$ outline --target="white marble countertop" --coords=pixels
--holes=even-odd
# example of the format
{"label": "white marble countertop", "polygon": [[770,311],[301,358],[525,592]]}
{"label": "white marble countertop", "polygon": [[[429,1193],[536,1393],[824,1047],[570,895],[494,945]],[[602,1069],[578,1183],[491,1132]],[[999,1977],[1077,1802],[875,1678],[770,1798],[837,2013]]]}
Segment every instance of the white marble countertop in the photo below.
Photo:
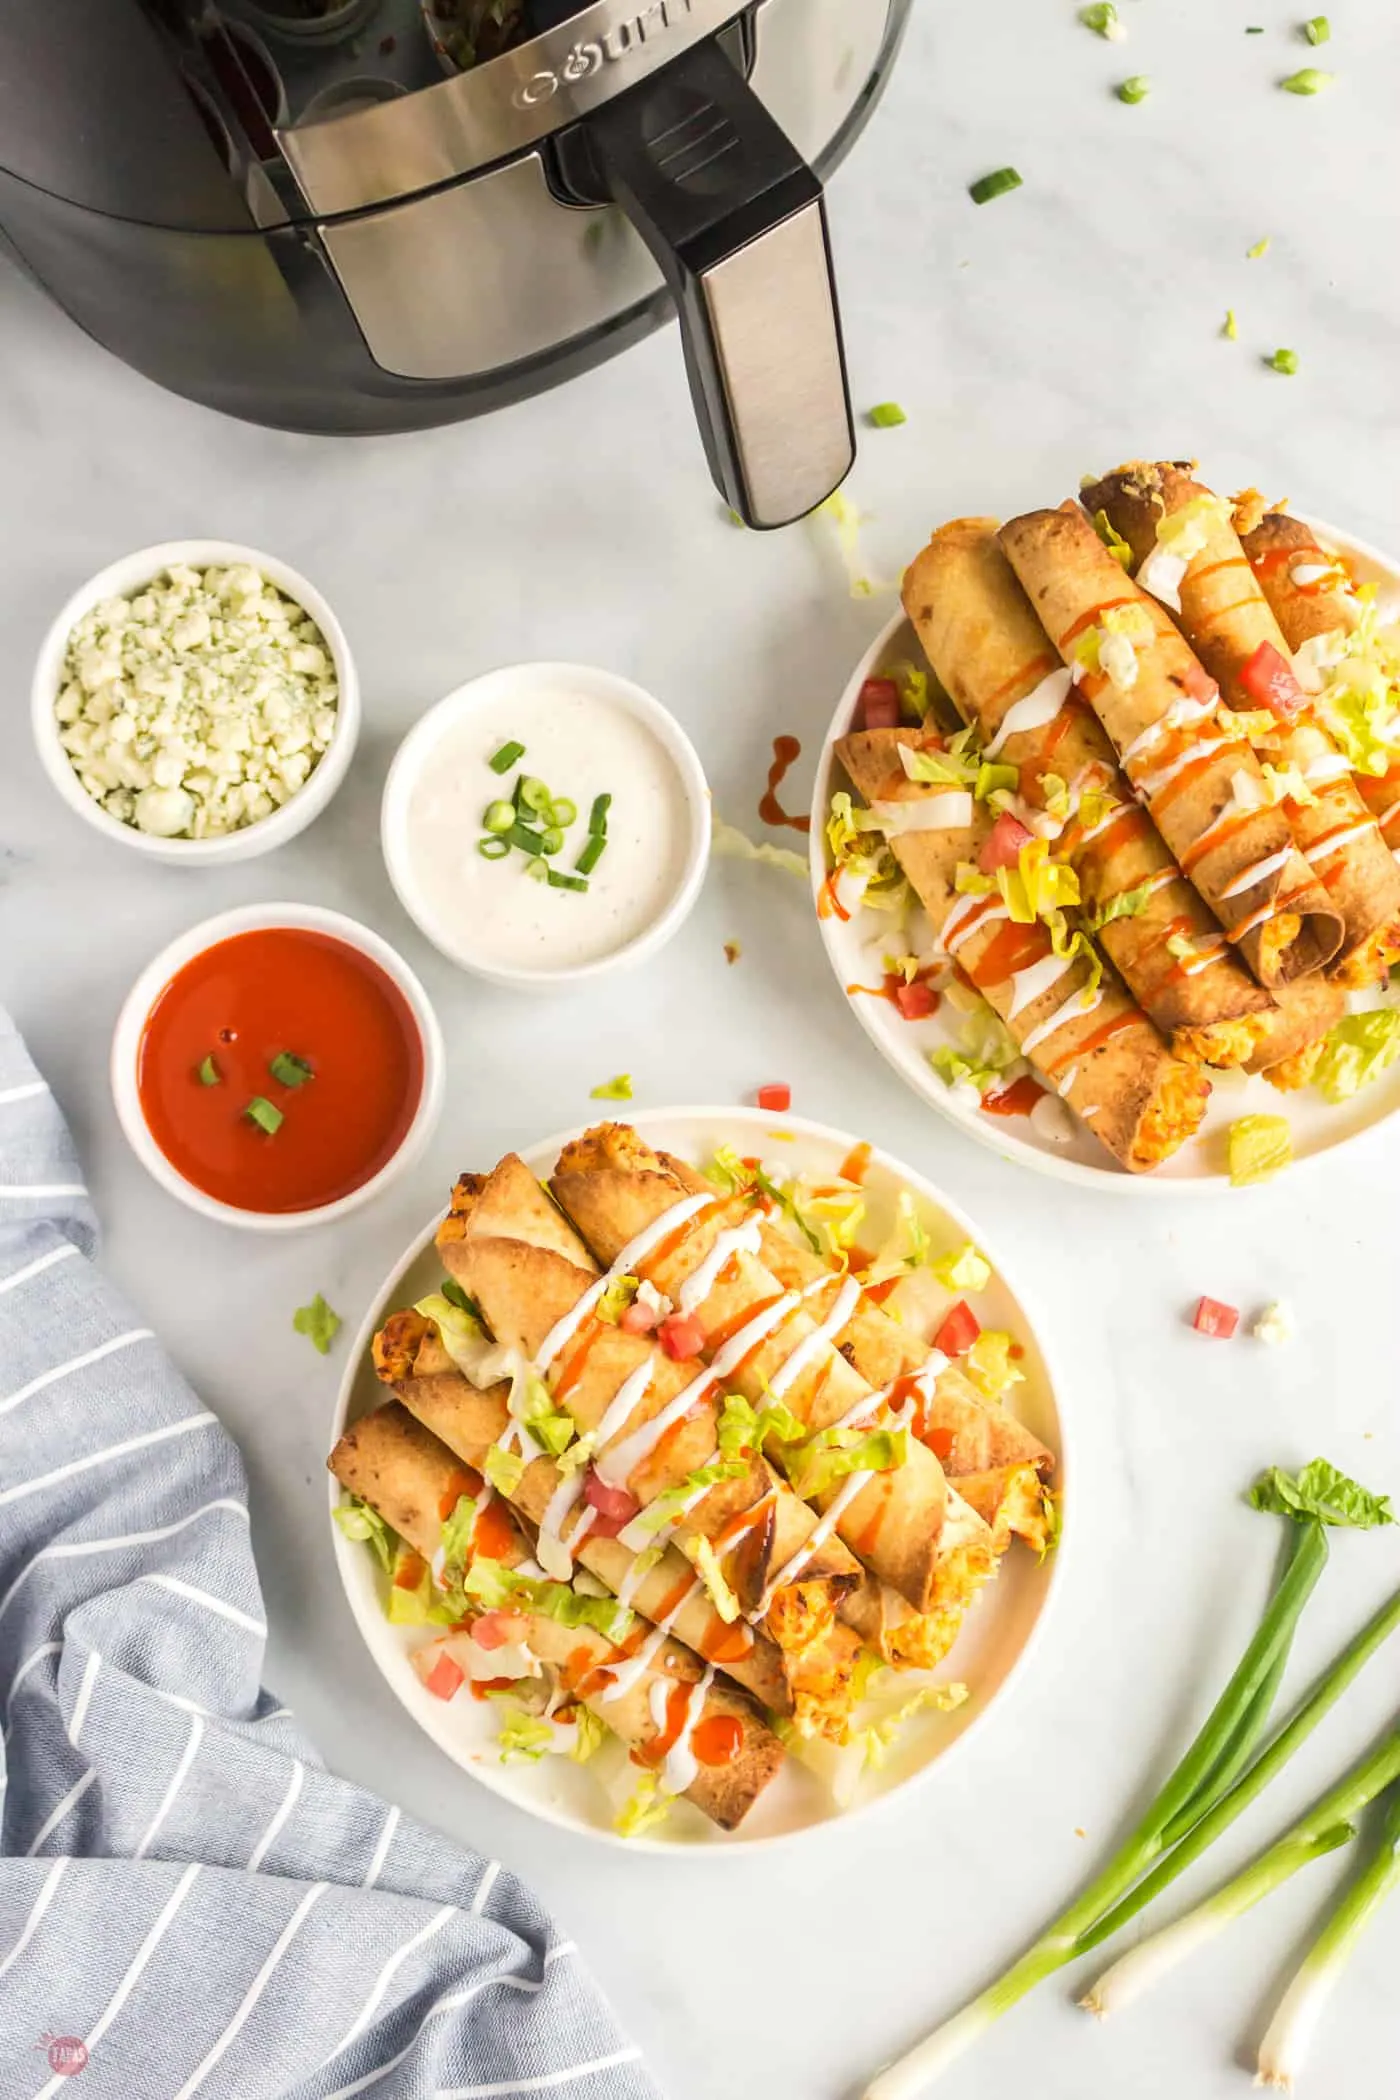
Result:
{"label": "white marble countertop", "polygon": [[[250,429],[189,406],[123,370],[10,273],[0,279],[0,643],[0,986],[76,1126],[106,1230],[107,1261],[244,1447],[272,1631],[269,1675],[337,1765],[528,1875],[569,1925],[676,2100],[844,2100],[877,2064],[1001,1967],[1112,1838],[1185,1740],[1257,1619],[1276,1536],[1239,1498],[1260,1465],[1325,1453],[1380,1487],[1400,1488],[1394,1335],[1396,1128],[1269,1189],[1153,1207],[1067,1189],[1011,1168],[932,1117],[873,1055],[826,967],[801,887],[770,871],[720,866],[676,945],[642,976],[548,1008],[474,985],[425,946],[392,898],[376,852],[377,800],[392,746],[426,704],[473,671],[530,655],[597,660],[649,684],[691,730],[724,811],[751,828],[772,735],[788,729],[815,746],[849,667],[887,607],[850,601],[822,530],[757,539],[725,525],[691,436],[678,344],[666,333],[574,385],[486,421],[406,439],[321,441]],[[641,1103],[744,1100],[766,1078],[790,1078],[796,1109],[877,1140],[931,1175],[996,1233],[1069,1365],[1078,1490],[1060,1605],[1043,1645],[966,1757],[864,1823],[767,1856],[635,1861],[531,1823],[456,1772],[412,1726],[368,1663],[331,1570],[321,1481],[339,1360],[320,1361],[290,1329],[291,1310],[320,1288],[352,1323],[454,1171],[589,1115],[588,1088],[627,1067]],[[901,400],[908,426],[866,437],[854,480],[878,572],[892,575],[938,517],[1052,502],[1124,453],[1198,454],[1219,487],[1255,482],[1382,544],[1400,545],[1400,431],[1392,414],[1400,284],[1390,262],[1400,162],[1397,43],[1387,0],[1337,0],[1329,49],[1310,53],[1281,0],[1120,0],[1131,39],[1115,47],[1077,27],[1072,0],[923,1],[886,102],[832,189],[855,400]],[[452,1108],[422,1170],[341,1231],[267,1242],[199,1222],[153,1187],[123,1145],[106,1092],[106,1046],[119,1001],[139,966],[181,927],[239,900],[281,896],[330,903],[379,926],[422,970],[449,1036]],[[124,549],[194,532],[262,544],[309,572],[341,612],[363,672],[367,730],[347,787],[305,838],[249,867],[181,876],[111,849],[59,808],[29,747],[24,694],[38,637],[69,588]],[[1017,2010],[946,2082],[949,2100],[1031,2087],[1045,2100],[1227,2100],[1305,1925],[1346,1865],[1320,1863],[1154,1996],[1102,2031],[1073,2009],[1063,1979]],[[1314,2092],[1391,2100],[1400,2050],[1394,1987],[1400,1903],[1368,1935],[1316,2045]],[[1390,1712],[1395,1658],[1382,1660],[1223,1851],[1241,1858],[1342,1767]],[[1341,1536],[1298,1642],[1300,1682],[1400,1577],[1394,1538]],[[1249,1308],[1282,1296],[1298,1317],[1291,1347],[1203,1342],[1183,1322],[1202,1290]],[[1018,194],[974,210],[964,185],[1007,161],[1026,177]],[[1310,61],[1337,72],[1329,95],[1295,100],[1272,83]],[[1141,71],[1152,98],[1125,108],[1110,85]],[[1298,350],[1296,378],[1262,368],[1276,345]]]}

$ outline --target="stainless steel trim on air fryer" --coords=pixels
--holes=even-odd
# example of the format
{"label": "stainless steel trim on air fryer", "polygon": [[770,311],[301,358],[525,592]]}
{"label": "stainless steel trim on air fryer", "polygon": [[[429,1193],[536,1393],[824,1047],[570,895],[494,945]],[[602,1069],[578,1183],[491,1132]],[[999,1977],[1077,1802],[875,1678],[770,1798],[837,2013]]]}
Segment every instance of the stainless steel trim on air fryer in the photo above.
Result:
{"label": "stainless steel trim on air fryer", "polygon": [[534,152],[476,178],[384,210],[321,226],[321,237],[374,360],[387,371],[412,379],[441,380],[500,370],[605,324],[661,289],[661,274],[633,228],[616,208],[581,211],[561,207],[548,188],[540,155]]}
{"label": "stainless steel trim on air fryer", "polygon": [[626,90],[745,12],[746,0],[593,0],[566,23],[470,71],[418,91],[396,102],[280,131],[277,137],[313,212],[331,216],[387,203],[476,170],[532,144]]}
{"label": "stainless steel trim on air fryer", "polygon": [[846,476],[854,454],[821,202],[814,202],[703,274],[701,288],[738,457],[756,525],[784,524],[812,509]]}

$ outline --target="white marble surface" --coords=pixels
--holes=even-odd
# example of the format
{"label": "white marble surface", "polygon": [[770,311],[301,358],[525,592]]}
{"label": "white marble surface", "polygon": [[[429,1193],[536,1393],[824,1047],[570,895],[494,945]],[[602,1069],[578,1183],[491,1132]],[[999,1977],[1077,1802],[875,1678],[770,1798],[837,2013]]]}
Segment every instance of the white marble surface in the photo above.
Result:
{"label": "white marble surface", "polygon": [[[844,2100],[876,2064],[997,1969],[1088,1866],[1175,1752],[1255,1622],[1275,1536],[1238,1498],[1260,1464],[1326,1453],[1381,1486],[1400,1487],[1394,1339],[1396,1130],[1267,1190],[1158,1208],[1070,1191],[1017,1172],[930,1118],[873,1056],[828,973],[799,886],[765,870],[718,869],[684,937],[641,979],[548,1008],[474,986],[424,946],[393,901],[375,851],[377,798],[392,745],[427,702],[476,669],[533,654],[596,659],[650,684],[689,726],[725,811],[750,825],[773,733],[817,740],[843,678],[885,608],[849,602],[822,535],[743,536],[718,517],[689,428],[677,343],[663,335],[573,387],[470,427],[393,441],[313,441],[242,428],[158,392],[92,347],[21,281],[0,277],[0,643],[0,985],[75,1123],[107,1230],[107,1260],[244,1446],[273,1629],[270,1674],[337,1764],[531,1877],[580,1940],[675,2100]],[[351,1320],[456,1169],[587,1115],[589,1086],[629,1067],[644,1103],[744,1099],[765,1078],[790,1077],[799,1109],[902,1151],[996,1230],[1071,1369],[1077,1493],[1059,1612],[1031,1667],[965,1759],[867,1823],[770,1856],[634,1861],[536,1827],[472,1786],[417,1735],[368,1665],[330,1570],[321,1470],[339,1361],[321,1362],[290,1329],[291,1310],[319,1287]],[[872,513],[872,561],[891,575],[936,517],[1052,501],[1125,452],[1197,453],[1222,487],[1255,481],[1384,544],[1400,545],[1400,437],[1392,417],[1400,285],[1390,264],[1400,159],[1395,31],[1387,0],[1336,0],[1329,50],[1310,54],[1280,0],[1120,0],[1131,41],[1112,47],[1076,26],[1071,0],[923,1],[887,103],[833,188],[832,208],[856,401],[902,400],[910,424],[866,438],[852,493]],[[247,897],[324,901],[367,917],[414,958],[438,1003],[451,1046],[452,1110],[422,1172],[342,1231],[267,1244],[196,1221],[153,1188],[123,1147],[105,1089],[106,1040],[137,967],[181,926]],[[24,696],[36,641],[67,589],[124,548],[196,531],[262,543],[308,571],[340,609],[363,669],[368,731],[347,788],[306,838],[249,868],[184,876],[123,857],[59,809],[28,746]],[[950,2100],[1031,2087],[1045,2100],[1228,2100],[1291,1949],[1345,1862],[1321,1863],[1145,2004],[1100,2032],[1053,1986],[1018,2011],[946,2081]],[[1394,1988],[1400,1904],[1368,1937],[1317,2044],[1312,2092],[1391,2100],[1400,2048]],[[1332,1775],[1389,1712],[1394,1656],[1365,1680],[1227,1850],[1239,1857]],[[1340,1539],[1299,1641],[1301,1676],[1400,1578],[1400,1546],[1380,1536]],[[1204,1342],[1182,1316],[1202,1289],[1248,1307],[1283,1295],[1299,1319],[1291,1348]],[[1337,71],[1330,96],[1296,101],[1270,84],[1310,60]],[[965,182],[1010,160],[1027,186],[978,212]],[[1129,71],[1152,76],[1152,99],[1128,109],[1108,92]],[[1260,368],[1279,343],[1299,351],[1296,379]],[[1226,307],[1239,311],[1239,342],[1217,337]]]}

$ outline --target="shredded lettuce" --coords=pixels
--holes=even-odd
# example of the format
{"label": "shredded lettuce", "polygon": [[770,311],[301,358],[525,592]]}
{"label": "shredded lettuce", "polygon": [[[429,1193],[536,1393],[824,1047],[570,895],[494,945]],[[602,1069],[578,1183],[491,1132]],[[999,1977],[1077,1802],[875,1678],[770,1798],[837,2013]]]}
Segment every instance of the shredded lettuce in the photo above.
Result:
{"label": "shredded lettuce", "polygon": [[574,1724],[576,1731],[576,1739],[569,1753],[571,1759],[579,1764],[587,1763],[600,1749],[610,1733],[605,1723],[589,1708],[581,1704],[575,1708]]}
{"label": "shredded lettuce", "polygon": [[658,1774],[649,1771],[643,1773],[633,1793],[615,1819],[614,1828],[624,1838],[635,1837],[657,1827],[670,1813],[673,1797],[664,1792]]}
{"label": "shredded lettuce", "polygon": [[685,1543],[683,1550],[695,1569],[717,1614],[725,1624],[732,1624],[740,1617],[741,1603],[724,1576],[719,1557],[710,1541],[702,1537],[695,1537]]}
{"label": "shredded lettuce", "polygon": [[1169,515],[1161,518],[1157,527],[1156,547],[1180,560],[1188,562],[1204,551],[1213,533],[1225,525],[1232,525],[1229,508],[1220,497],[1205,491]]}
{"label": "shredded lettuce", "polygon": [[581,1595],[568,1585],[521,1575],[488,1557],[477,1556],[463,1578],[463,1595],[484,1610],[522,1608],[553,1620],[569,1628],[591,1628],[614,1644],[625,1638],[635,1614],[611,1595],[600,1598]]}
{"label": "shredded lettuce", "polygon": [[1278,1116],[1256,1114],[1239,1119],[1230,1126],[1228,1134],[1228,1156],[1229,1178],[1232,1186],[1244,1186],[1267,1180],[1291,1162],[1293,1156],[1290,1127],[1286,1119]]}
{"label": "shredded lettuce", "polygon": [[1155,886],[1151,881],[1119,893],[1105,904],[1087,911],[1085,922],[1089,932],[1097,932],[1105,926],[1120,920],[1140,916],[1147,908]]}
{"label": "shredded lettuce", "polygon": [[976,1292],[985,1288],[993,1275],[992,1266],[972,1242],[967,1242],[960,1249],[933,1262],[932,1272],[937,1281],[953,1292]]}
{"label": "shredded lettuce", "polygon": [[626,1101],[633,1099],[633,1082],[630,1074],[623,1073],[591,1089],[589,1094],[591,1099]]}
{"label": "shredded lettuce", "polygon": [[513,1386],[509,1404],[512,1417],[523,1424],[537,1444],[554,1457],[560,1457],[573,1441],[576,1433],[572,1417],[554,1407],[552,1397],[545,1382],[533,1368],[526,1367],[518,1376]]}
{"label": "shredded lettuce", "polygon": [[[912,892],[886,839],[878,832],[878,821],[870,811],[855,809],[850,792],[838,791],[831,798],[826,834],[836,872],[858,896],[859,902],[871,908],[903,916],[911,906]],[[848,908],[854,908],[857,897],[853,895]]]}
{"label": "shredded lettuce", "polygon": [[1400,1054],[1400,1008],[1382,1007],[1346,1016],[1328,1033],[1312,1079],[1324,1098],[1335,1105],[1346,1101],[1383,1073]]}
{"label": "shredded lettuce", "polygon": [[444,1290],[418,1300],[414,1310],[434,1323],[444,1346],[455,1365],[475,1388],[482,1390],[504,1379],[514,1378],[519,1374],[521,1363],[518,1353],[492,1340],[469,1301],[463,1305],[448,1297]]}
{"label": "shredded lettuce", "polygon": [[864,1748],[863,1770],[877,1770],[885,1763],[889,1750],[903,1725],[921,1711],[951,1712],[964,1704],[969,1696],[968,1686],[960,1683],[924,1687],[882,1719],[860,1733],[857,1739]]}
{"label": "shredded lettuce", "polygon": [[497,1492],[509,1499],[518,1488],[525,1469],[525,1461],[519,1452],[507,1449],[497,1442],[489,1446],[484,1458],[483,1469],[485,1476]]}
{"label": "shredded lettuce", "polygon": [[497,1740],[502,1764],[517,1759],[538,1763],[553,1747],[555,1731],[551,1721],[517,1706],[502,1708]]}
{"label": "shredded lettuce", "polygon": [[446,1585],[450,1587],[471,1559],[478,1501],[469,1494],[462,1494],[441,1529],[440,1548]]}
{"label": "shredded lettuce", "polygon": [[617,1325],[623,1314],[636,1298],[639,1288],[639,1279],[631,1275],[623,1275],[610,1280],[595,1309],[597,1318],[609,1324]]}
{"label": "shredded lettuce", "polygon": [[387,1572],[391,1571],[394,1560],[394,1535],[382,1516],[363,1499],[352,1494],[332,1511],[334,1520],[347,1538],[368,1543],[381,1566]]}
{"label": "shredded lettuce", "polygon": [[1093,526],[1099,538],[1125,572],[1130,572],[1132,567],[1132,554],[1128,542],[1115,530],[1105,509],[1099,509],[1093,515]]}
{"label": "shredded lettuce", "polygon": [[577,1438],[557,1457],[556,1462],[559,1472],[564,1475],[570,1475],[590,1461],[597,1446],[596,1431]]}
{"label": "shredded lettuce", "polygon": [[[401,1546],[395,1554],[386,1609],[390,1623],[403,1626],[455,1625],[462,1615],[454,1600],[449,1600],[435,1586],[430,1567],[411,1547]],[[414,1576],[412,1583],[401,1579],[410,1575]]]}
{"label": "shredded lettuce", "polygon": [[980,999],[960,1031],[958,1048],[943,1046],[930,1053],[930,1064],[950,1088],[963,1084],[972,1085],[981,1095],[989,1092],[1012,1066],[1020,1061],[1020,1051],[1009,1031],[986,1003]]}
{"label": "shredded lettuce", "polygon": [[715,1460],[691,1472],[685,1480],[653,1499],[626,1527],[624,1542],[630,1544],[633,1537],[648,1536],[663,1529],[679,1516],[689,1500],[721,1482],[741,1476],[747,1469],[747,1462],[737,1459]]}
{"label": "shredded lettuce", "polygon": [[1328,1526],[1365,1529],[1389,1525],[1396,1521],[1388,1495],[1375,1495],[1319,1457],[1294,1476],[1277,1467],[1269,1469],[1255,1484],[1248,1496],[1253,1508],[1298,1519],[1313,1518]]}
{"label": "shredded lettuce", "polygon": [[896,1200],[896,1215],[892,1231],[877,1251],[875,1258],[862,1276],[867,1287],[884,1282],[927,1264],[930,1259],[929,1239],[914,1199],[909,1190],[901,1189]]}
{"label": "shredded lettuce", "polygon": [[929,672],[907,661],[902,661],[891,666],[885,675],[894,679],[899,690],[902,718],[914,724],[922,724],[930,711]]}
{"label": "shredded lettuce", "polygon": [[909,1432],[906,1427],[876,1429],[871,1431],[833,1426],[812,1436],[785,1454],[787,1474],[796,1491],[805,1499],[817,1498],[854,1472],[888,1472],[902,1465],[908,1457]]}
{"label": "shredded lettuce", "polygon": [[448,1278],[443,1281],[440,1294],[447,1299],[450,1304],[462,1312],[468,1314],[485,1328],[480,1309],[455,1279]]}
{"label": "shredded lettuce", "polygon": [[1281,767],[1265,762],[1262,766],[1266,805],[1277,806],[1287,800],[1299,809],[1316,806],[1318,799],[1296,764]]}
{"label": "shredded lettuce", "polygon": [[848,577],[851,597],[856,598],[870,598],[887,587],[873,579],[865,572],[861,559],[860,536],[865,518],[839,487],[815,509],[814,516],[830,518],[835,530],[840,556]]}
{"label": "shredded lettuce", "polygon": [[970,1377],[987,1398],[996,1400],[1024,1377],[1011,1355],[1015,1338],[1005,1331],[985,1330],[980,1333],[963,1359],[963,1364]]}
{"label": "shredded lettuce", "polygon": [[[740,1395],[731,1394],[726,1398],[718,1426],[718,1443],[722,1459],[732,1461],[758,1454],[769,1436],[782,1443],[800,1441],[806,1434],[806,1427],[781,1401],[769,1400],[758,1410]],[[739,1477],[746,1468],[741,1463],[732,1477]]]}
{"label": "shredded lettuce", "polygon": [[793,1216],[815,1250],[834,1258],[844,1257],[852,1247],[866,1212],[866,1198],[856,1184],[798,1176],[789,1188]]}
{"label": "shredded lettuce", "polygon": [[727,823],[712,808],[711,855],[765,863],[797,876],[805,881],[809,875],[809,864],[805,857],[792,850],[774,845],[767,841],[753,842],[741,831]]}
{"label": "shredded lettuce", "polygon": [[858,1654],[851,1675],[852,1704],[857,1706],[871,1694],[875,1680],[887,1672],[889,1667],[875,1648],[863,1647]]}
{"label": "shredded lettuce", "polygon": [[947,750],[919,750],[902,744],[897,747],[905,776],[916,783],[969,788],[975,782],[978,771],[978,760]]}
{"label": "shredded lettuce", "polygon": [[1331,667],[1315,703],[1319,716],[1356,771],[1375,776],[1385,773],[1400,755],[1400,636],[1393,627],[1383,628],[1375,592],[1365,587],[1357,594],[1361,608],[1355,627],[1345,638],[1340,660]]}

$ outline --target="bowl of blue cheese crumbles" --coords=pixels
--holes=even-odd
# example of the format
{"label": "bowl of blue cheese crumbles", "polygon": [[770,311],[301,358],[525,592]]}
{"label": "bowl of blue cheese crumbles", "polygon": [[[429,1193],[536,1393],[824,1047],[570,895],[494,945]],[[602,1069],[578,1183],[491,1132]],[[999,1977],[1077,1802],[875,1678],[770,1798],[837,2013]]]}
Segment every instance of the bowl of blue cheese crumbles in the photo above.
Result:
{"label": "bowl of blue cheese crumbles", "polygon": [[67,804],[105,833],[158,859],[199,863],[250,858],[298,833],[325,807],[350,764],[359,724],[358,684],[345,637],[330,607],[309,582],[281,561],[250,548],[219,541],[183,541],[140,550],[101,571],[63,606],[40,651],[31,695],[34,731],[44,768]]}

